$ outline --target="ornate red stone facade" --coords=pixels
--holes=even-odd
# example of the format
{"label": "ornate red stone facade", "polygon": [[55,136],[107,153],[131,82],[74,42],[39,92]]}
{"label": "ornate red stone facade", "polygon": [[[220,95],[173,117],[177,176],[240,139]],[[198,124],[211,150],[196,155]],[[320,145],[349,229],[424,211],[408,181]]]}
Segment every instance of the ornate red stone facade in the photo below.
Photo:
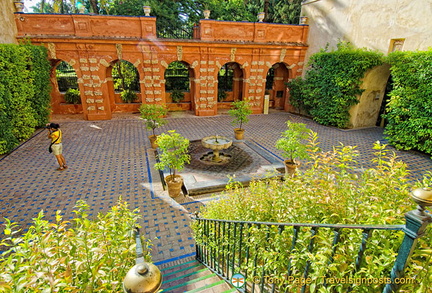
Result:
{"label": "ornate red stone facade", "polygon": [[[249,100],[255,114],[263,112],[266,78],[270,67],[275,71],[274,80],[270,94],[271,106],[289,110],[288,95],[284,82],[301,74],[307,47],[308,26],[204,20],[194,29],[194,39],[180,40],[156,38],[156,17],[137,17],[82,15],[14,14],[18,30],[18,39],[29,38],[33,44],[39,44],[47,47],[53,68],[61,61],[67,61],[76,71],[81,95],[82,105],[73,105],[62,103],[62,96],[58,90],[54,68],[52,76],[53,85],[52,96],[52,105],[53,113],[84,113],[86,119],[91,120],[111,119],[112,112],[132,112],[137,111],[141,103],[152,103],[165,104],[172,110],[193,110],[198,116],[209,116],[216,115],[219,108],[227,107],[228,103],[218,102],[217,97],[218,72],[224,64],[229,63],[234,69],[234,81],[231,99]],[[125,60],[133,64],[138,70],[140,78],[139,103],[122,103],[115,91],[111,75],[112,65],[119,60]],[[183,103],[173,104],[165,90],[164,72],[172,61],[181,61],[189,66],[190,78],[190,90]]]}

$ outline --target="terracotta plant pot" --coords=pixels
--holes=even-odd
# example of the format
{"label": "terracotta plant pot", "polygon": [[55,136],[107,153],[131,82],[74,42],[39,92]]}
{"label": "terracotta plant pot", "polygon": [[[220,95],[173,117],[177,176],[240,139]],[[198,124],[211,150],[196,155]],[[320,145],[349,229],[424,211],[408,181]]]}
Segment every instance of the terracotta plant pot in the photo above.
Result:
{"label": "terracotta plant pot", "polygon": [[158,147],[158,145],[156,143],[157,135],[152,135],[148,137],[150,141],[151,145],[151,146],[153,149],[157,149]]}
{"label": "terracotta plant pot", "polygon": [[300,165],[300,164],[298,161],[297,163],[293,162],[290,160],[284,160],[285,170],[285,172],[286,176],[290,177],[294,177],[296,173],[297,169]]}
{"label": "terracotta plant pot", "polygon": [[238,140],[243,140],[244,138],[244,131],[245,131],[244,129],[236,128],[234,130],[235,138]]}
{"label": "terracotta plant pot", "polygon": [[181,192],[181,190],[183,183],[183,178],[179,175],[175,175],[175,178],[173,175],[169,175],[165,177],[165,181],[167,185],[168,189],[168,193],[170,197],[174,198],[179,196]]}

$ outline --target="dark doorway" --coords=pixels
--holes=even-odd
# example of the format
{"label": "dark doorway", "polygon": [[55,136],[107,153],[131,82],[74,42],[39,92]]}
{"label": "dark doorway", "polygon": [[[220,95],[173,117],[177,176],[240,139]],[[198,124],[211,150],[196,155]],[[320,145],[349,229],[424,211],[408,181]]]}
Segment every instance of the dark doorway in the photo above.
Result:
{"label": "dark doorway", "polygon": [[387,82],[383,99],[381,105],[378,117],[376,124],[376,126],[383,127],[385,127],[386,123],[386,120],[382,117],[386,112],[387,105],[390,100],[390,96],[389,95],[390,93],[393,89],[393,80],[391,75],[390,75]]}

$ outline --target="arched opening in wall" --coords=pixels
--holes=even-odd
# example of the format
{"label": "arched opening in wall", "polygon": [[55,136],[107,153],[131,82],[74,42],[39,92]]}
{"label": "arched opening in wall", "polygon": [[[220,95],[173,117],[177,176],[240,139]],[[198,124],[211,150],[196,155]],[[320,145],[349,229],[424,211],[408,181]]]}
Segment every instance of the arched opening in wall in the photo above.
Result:
{"label": "arched opening in wall", "polygon": [[51,74],[51,81],[52,85],[51,98],[52,112],[55,114],[75,114],[82,113],[81,97],[78,84],[78,78],[75,70],[68,62],[61,60],[51,60],[52,69]]}
{"label": "arched opening in wall", "polygon": [[284,109],[284,107],[287,97],[286,83],[288,80],[289,75],[289,71],[287,67],[284,63],[276,63],[269,69],[267,73],[266,80],[265,95],[269,95],[269,108],[278,109]]}
{"label": "arched opening in wall", "polygon": [[139,81],[140,79],[138,71],[135,66],[131,63],[125,60],[118,60],[112,64],[112,68],[111,73],[113,82],[113,86],[115,94],[115,103],[140,103],[141,101],[140,86]]}
{"label": "arched opening in wall", "polygon": [[394,85],[392,76],[390,75],[387,81],[384,93],[384,96],[382,100],[379,112],[378,118],[376,122],[376,126],[383,127],[385,127],[386,123],[386,121],[384,117],[383,116],[386,112],[386,107],[390,100],[390,93],[393,89]]}
{"label": "arched opening in wall", "polygon": [[165,71],[164,75],[165,81],[165,97],[166,103],[168,110],[172,111],[176,111],[191,110],[194,97],[194,72],[188,63],[181,61],[175,61],[170,63]]}
{"label": "arched opening in wall", "polygon": [[218,103],[218,108],[230,108],[233,101],[243,100],[243,79],[244,73],[239,63],[233,62],[229,62],[222,66],[218,73],[218,91],[217,95]]}
{"label": "arched opening in wall", "polygon": [[358,103],[350,108],[349,113],[350,115],[349,128],[372,127],[376,126],[378,119],[380,124],[381,122],[380,115],[381,117],[380,108],[385,107],[387,97],[386,88],[389,84],[390,68],[390,64],[381,64],[383,65],[376,66],[367,71],[362,78],[361,88],[363,92],[358,98]]}

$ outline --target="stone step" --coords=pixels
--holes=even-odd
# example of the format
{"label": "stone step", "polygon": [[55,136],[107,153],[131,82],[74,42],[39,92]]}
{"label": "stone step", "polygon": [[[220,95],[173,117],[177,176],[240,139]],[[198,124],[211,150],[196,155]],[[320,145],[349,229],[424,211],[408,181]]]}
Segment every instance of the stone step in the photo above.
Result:
{"label": "stone step", "polygon": [[161,288],[164,292],[178,293],[183,292],[193,293],[196,292],[221,293],[235,292],[236,290],[232,288],[227,283],[196,260],[185,260],[185,263],[175,263],[171,266],[168,264],[161,268],[161,272],[163,276],[163,282]]}

